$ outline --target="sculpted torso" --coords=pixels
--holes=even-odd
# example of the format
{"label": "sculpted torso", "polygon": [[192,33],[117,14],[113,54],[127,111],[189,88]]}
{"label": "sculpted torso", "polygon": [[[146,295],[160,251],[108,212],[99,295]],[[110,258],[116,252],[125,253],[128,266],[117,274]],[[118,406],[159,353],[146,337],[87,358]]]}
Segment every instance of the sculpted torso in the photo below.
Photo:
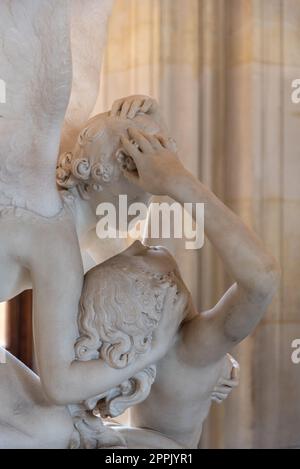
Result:
{"label": "sculpted torso", "polygon": [[[0,34],[2,39],[0,69],[1,78],[7,83],[7,103],[1,106],[0,132],[1,136],[0,151],[0,170],[1,278],[0,297],[2,301],[9,299],[24,289],[31,286],[30,262],[35,253],[34,248],[41,249],[41,235],[39,223],[30,223],[30,213],[15,217],[12,211],[7,215],[11,207],[29,210],[42,217],[52,217],[61,211],[62,203],[55,183],[55,161],[59,152],[60,132],[69,99],[71,88],[71,47],[68,32],[70,25],[70,12],[68,8],[68,2],[58,5],[51,1],[43,2],[43,6],[38,2],[21,3],[4,1],[1,5]],[[55,42],[51,51],[47,46],[47,37],[40,32],[46,23],[55,29]],[[44,67],[39,66],[44,56]],[[55,48],[62,52],[56,55]],[[50,76],[55,76],[55,80],[51,80]]]}
{"label": "sculpted torso", "polygon": [[[180,369],[180,381],[178,375],[175,379],[176,370],[178,370],[178,350],[175,348],[164,357],[158,365],[156,380],[152,387],[150,396],[145,402],[131,409],[131,424],[138,428],[154,428],[162,434],[177,442],[178,444],[188,448],[197,448],[202,431],[203,423],[207,416],[211,406],[211,396],[218,380],[222,374],[223,369],[226,362],[225,358],[220,359],[218,363],[206,367],[198,368],[190,367],[188,363]],[[164,409],[164,412],[157,412],[157,409]]]}
{"label": "sculpted torso", "polygon": [[[127,390],[122,398],[122,387],[113,389],[102,395],[87,401],[82,407],[88,409],[99,408],[103,416],[110,415],[114,417],[131,407],[131,427],[112,426],[113,433],[104,433],[99,420],[81,411],[79,421],[69,407],[61,408],[51,405],[45,395],[39,379],[12,357],[8,356],[7,364],[0,369],[1,389],[5,406],[1,421],[2,426],[9,425],[12,430],[8,432],[4,428],[0,447],[66,448],[73,445],[75,427],[80,431],[80,447],[95,445],[124,445],[129,447],[166,448],[198,447],[202,424],[208,413],[215,388],[220,378],[231,381],[232,363],[224,356],[216,362],[201,367],[184,362],[180,348],[184,335],[179,331],[184,330],[184,324],[178,329],[180,322],[187,320],[191,321],[195,314],[189,299],[189,294],[180,276],[175,262],[167,251],[160,249],[150,249],[136,242],[121,255],[92,270],[86,277],[81,300],[81,309],[78,321],[81,338],[77,342],[75,348],[77,357],[82,360],[95,359],[100,355],[110,366],[125,368],[137,360],[134,350],[151,355],[151,338],[155,328],[159,328],[158,340],[165,339],[171,320],[174,324],[174,338],[166,355],[156,366],[156,370],[138,373],[131,378],[137,383],[130,394]],[[126,337],[130,317],[136,326],[129,328],[135,344],[131,351],[126,348],[122,350],[114,338]],[[123,297],[122,308],[116,313],[116,291],[119,298]],[[115,348],[118,354],[112,354],[106,343]],[[145,298],[144,313],[139,312]],[[128,354],[127,361],[118,359]],[[102,346],[98,349],[98,334]],[[47,417],[47,432],[43,429]],[[87,424],[83,423],[87,418],[92,421]],[[143,314],[152,319],[150,323]],[[123,382],[124,390],[129,387]],[[144,343],[143,350],[139,346]],[[207,357],[203,356],[204,364]],[[203,328],[207,329],[204,321]],[[120,442],[117,435],[121,436]]]}
{"label": "sculpted torso", "polygon": [[[98,96],[100,71],[99,48],[103,47],[107,17],[113,2],[109,0],[100,3],[96,0],[64,2],[49,0],[42,2],[29,1],[25,3],[5,0],[1,4],[0,26],[1,46],[0,75],[7,85],[7,103],[1,106],[0,131],[0,281],[0,301],[6,301],[27,288],[33,287],[34,327],[37,363],[43,387],[48,398],[56,403],[77,402],[96,394],[119,381],[119,373],[108,373],[108,381],[103,379],[104,365],[100,360],[91,364],[76,363],[73,345],[78,337],[77,312],[83,281],[85,252],[90,246],[86,244],[96,226],[96,207],[102,201],[115,201],[119,193],[128,193],[129,200],[145,199],[145,191],[131,185],[123,176],[116,155],[120,145],[120,137],[131,124],[156,133],[161,126],[150,116],[151,101],[149,106],[146,98],[139,99],[137,108],[129,122],[127,114],[119,115],[118,110],[110,115],[103,115],[87,123]],[[68,169],[59,156],[74,150],[72,167],[69,175],[74,183],[71,188],[61,173]],[[57,186],[57,182],[72,193],[72,200],[66,203]],[[106,258],[120,250],[120,246],[105,247],[99,250]],[[90,156],[88,182],[85,173],[86,164],[82,162],[86,147]],[[101,163],[112,168],[112,172],[93,172],[94,168],[101,169]],[[86,52],[82,55],[82,34],[94,32],[85,39]],[[121,380],[132,372],[129,370],[120,374]],[[92,235],[98,263],[100,257]],[[142,116],[134,116],[146,105]],[[89,85],[88,89],[82,81],[83,74]],[[162,350],[160,346],[156,350],[159,356]],[[97,141],[92,143],[94,133]]]}
{"label": "sculpted torso", "polygon": [[[86,234],[94,229],[97,221],[95,209],[101,201],[114,201],[119,192],[138,200],[146,196],[138,188],[134,189],[115,173],[113,184],[104,183],[102,195],[94,191],[89,202],[83,203],[79,195],[74,195],[78,202],[71,220],[69,214],[61,214],[65,204],[57,187],[56,165],[60,154],[73,151],[77,143],[79,134],[84,132],[98,96],[101,59],[101,50],[104,46],[107,20],[113,4],[112,0],[67,1],[59,3],[53,0],[20,2],[4,0],[1,4],[0,30],[1,44],[0,77],[6,84],[7,103],[1,104],[0,131],[0,198],[1,250],[0,254],[1,268],[0,301],[6,301],[33,284],[33,280],[30,271],[31,258],[35,258],[41,248],[57,252],[57,262],[72,241],[75,263],[78,246],[75,235],[68,239],[62,234],[58,243],[52,232],[76,228],[84,263],[91,265],[84,252],[89,247],[85,245]],[[98,126],[104,129],[104,136],[94,147],[94,154],[99,150],[99,159],[111,160],[115,157],[117,140],[126,129],[126,114],[119,125],[113,117],[110,122],[107,115],[103,115]],[[161,127],[150,118],[139,117],[135,125],[155,132]],[[125,246],[101,246],[99,241],[98,252],[108,250],[107,256],[114,254]],[[24,209],[24,214],[19,210],[17,216],[5,214],[10,207]],[[109,140],[106,134],[111,131],[116,136]],[[48,229],[44,230],[43,225],[49,220]],[[117,173],[117,161],[113,161],[114,169]],[[80,265],[75,268],[81,273]],[[83,36],[89,30],[88,38]],[[52,47],[47,46],[50,40]],[[43,262],[47,261],[43,255]]]}

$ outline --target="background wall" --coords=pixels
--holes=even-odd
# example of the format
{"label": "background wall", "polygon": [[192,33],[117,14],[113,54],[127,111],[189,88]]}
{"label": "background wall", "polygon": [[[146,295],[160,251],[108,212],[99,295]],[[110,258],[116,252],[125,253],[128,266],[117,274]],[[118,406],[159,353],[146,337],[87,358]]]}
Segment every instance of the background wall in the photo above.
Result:
{"label": "background wall", "polygon": [[[300,366],[291,363],[291,341],[300,337],[300,180],[300,107],[291,103],[291,81],[300,77],[300,2],[296,0],[117,0],[111,21],[100,96],[95,112],[110,108],[114,99],[131,94],[150,94],[160,101],[172,134],[177,140],[182,158],[188,167],[251,226],[256,230],[281,263],[283,274],[281,289],[264,320],[253,335],[234,352],[241,365],[241,385],[224,406],[214,408],[207,423],[201,443],[201,447],[300,447]],[[200,309],[211,307],[231,283],[211,246],[207,243],[200,252],[186,252],[181,242],[168,245],[176,254],[187,282]]]}

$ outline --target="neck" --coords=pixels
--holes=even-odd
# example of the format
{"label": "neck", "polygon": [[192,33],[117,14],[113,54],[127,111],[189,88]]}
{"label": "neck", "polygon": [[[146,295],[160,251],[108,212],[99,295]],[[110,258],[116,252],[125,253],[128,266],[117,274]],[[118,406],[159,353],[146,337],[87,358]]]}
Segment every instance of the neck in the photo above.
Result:
{"label": "neck", "polygon": [[76,222],[76,229],[78,237],[80,244],[84,242],[84,240],[88,234],[91,230],[95,229],[97,222],[97,218],[95,213],[92,208],[92,204],[89,203],[90,201],[83,200],[80,196],[76,188],[71,191],[75,197]]}

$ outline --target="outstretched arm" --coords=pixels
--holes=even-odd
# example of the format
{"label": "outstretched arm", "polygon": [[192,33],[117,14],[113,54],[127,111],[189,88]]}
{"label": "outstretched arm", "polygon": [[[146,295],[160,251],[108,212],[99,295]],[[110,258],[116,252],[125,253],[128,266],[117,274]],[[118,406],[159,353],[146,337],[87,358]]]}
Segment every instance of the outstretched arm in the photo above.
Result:
{"label": "outstretched arm", "polygon": [[[206,363],[211,360],[217,360],[252,332],[263,316],[277,288],[279,279],[279,269],[273,257],[267,253],[262,243],[250,229],[206,187],[184,168],[176,155],[168,146],[168,142],[161,137],[156,138],[139,132],[134,129],[129,129],[130,137],[138,144],[139,148],[127,139],[123,139],[123,144],[129,154],[133,157],[137,167],[137,171],[132,173],[125,171],[125,175],[129,180],[138,185],[148,192],[157,195],[168,195],[182,204],[187,203],[205,203],[205,232],[219,254],[227,270],[237,282],[227,292],[218,304],[210,311],[201,315],[197,315],[184,325],[182,353],[199,364],[199,360],[203,359]],[[195,353],[195,349],[191,350],[191,344],[201,344],[201,354]],[[207,354],[202,353],[205,348]]]}

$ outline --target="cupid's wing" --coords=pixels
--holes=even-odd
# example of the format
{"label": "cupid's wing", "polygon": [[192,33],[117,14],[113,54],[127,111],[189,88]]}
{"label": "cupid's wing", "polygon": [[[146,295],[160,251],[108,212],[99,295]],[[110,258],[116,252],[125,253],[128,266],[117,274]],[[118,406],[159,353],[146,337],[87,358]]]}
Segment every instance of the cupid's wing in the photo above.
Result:
{"label": "cupid's wing", "polygon": [[[61,203],[56,187],[55,172],[64,119],[67,113],[62,142],[62,147],[71,145],[82,125],[88,118],[93,109],[98,94],[102,47],[105,39],[107,17],[112,7],[112,0],[74,0],[70,1],[44,0],[0,0],[0,79],[6,90],[6,102],[0,106],[0,205],[14,205],[24,207],[47,216],[55,214]],[[73,58],[74,79],[72,87],[72,54]]]}
{"label": "cupid's wing", "polygon": [[61,145],[61,153],[67,152],[72,150],[79,134],[83,127],[91,116],[95,106],[99,94],[100,78],[103,52],[106,40],[108,20],[114,4],[114,0],[72,0],[71,33],[71,41],[73,68],[73,79],[71,96],[64,124]]}
{"label": "cupid's wing", "polygon": [[0,0],[0,78],[6,89],[5,103],[0,104],[0,204],[21,206],[49,216],[59,201],[55,183],[55,169],[59,146],[61,129],[70,94],[72,73],[70,41],[70,14],[68,1],[46,0],[41,1],[31,0]]}

